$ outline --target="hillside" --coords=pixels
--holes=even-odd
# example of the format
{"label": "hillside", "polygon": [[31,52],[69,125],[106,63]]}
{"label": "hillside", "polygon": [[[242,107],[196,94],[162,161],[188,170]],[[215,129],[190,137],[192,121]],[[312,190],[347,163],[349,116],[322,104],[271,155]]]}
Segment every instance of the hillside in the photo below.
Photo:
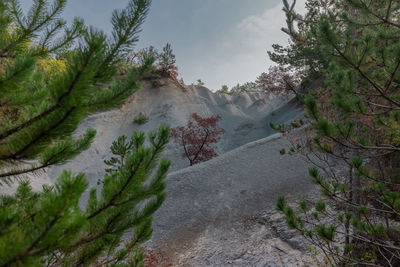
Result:
{"label": "hillside", "polygon": [[[172,167],[167,179],[166,200],[155,216],[153,237],[148,246],[161,253],[166,262],[179,266],[223,266],[229,263],[235,266],[263,266],[268,263],[275,264],[282,263],[292,265],[307,258],[303,257],[304,247],[302,243],[293,246],[293,240],[285,240],[286,232],[283,221],[273,209],[278,195],[284,194],[295,200],[308,195],[315,190],[307,175],[307,165],[298,158],[280,155],[279,150],[286,145],[286,140],[267,126],[271,121],[275,123],[288,122],[303,115],[292,101],[287,102],[275,96],[261,93],[249,93],[238,96],[214,93],[205,87],[197,86],[181,87],[171,79],[163,79],[156,82],[146,81],[141,89],[129,99],[124,106],[119,109],[93,115],[82,122],[76,134],[79,134],[89,127],[97,129],[95,141],[89,149],[64,166],[53,167],[46,172],[53,180],[62,169],[68,168],[78,172],[84,172],[91,186],[97,186],[98,179],[104,175],[104,160],[110,157],[109,146],[119,135],[130,135],[135,130],[149,131],[157,128],[160,123],[167,123],[172,126],[184,125],[191,113],[195,112],[203,116],[218,115],[222,117],[220,124],[226,131],[219,144],[220,156],[209,161],[190,167],[185,159],[181,158],[182,150],[174,142],[170,142],[164,156],[172,161]],[[266,216],[278,218],[276,221],[283,232],[278,234],[271,230],[275,227],[266,225]],[[147,123],[140,125],[132,122],[142,112],[150,119]]]}
{"label": "hillside", "polygon": [[[142,88],[130,98],[124,106],[119,109],[93,115],[83,121],[75,134],[79,134],[89,127],[95,128],[98,133],[91,147],[68,164],[50,169],[48,173],[50,177],[56,177],[63,168],[70,168],[77,172],[84,172],[92,185],[96,184],[98,178],[103,176],[105,166],[103,162],[110,154],[109,148],[112,142],[122,135],[130,136],[136,129],[146,132],[157,129],[160,123],[166,123],[173,127],[186,124],[190,114],[195,112],[202,116],[218,115],[222,117],[219,125],[226,130],[226,134],[221,138],[219,145],[219,153],[222,154],[247,143],[266,137],[275,132],[269,127],[269,122],[283,122],[292,120],[301,115],[298,109],[291,105],[286,105],[283,100],[275,96],[262,93],[249,93],[238,96],[214,93],[205,87],[195,86],[181,87],[174,81],[170,79],[161,79],[156,82],[152,81],[145,81]],[[173,162],[170,171],[178,170],[188,166],[187,159],[181,159],[182,149],[171,141],[164,155]],[[150,120],[141,126],[133,122],[134,118],[143,112]]]}

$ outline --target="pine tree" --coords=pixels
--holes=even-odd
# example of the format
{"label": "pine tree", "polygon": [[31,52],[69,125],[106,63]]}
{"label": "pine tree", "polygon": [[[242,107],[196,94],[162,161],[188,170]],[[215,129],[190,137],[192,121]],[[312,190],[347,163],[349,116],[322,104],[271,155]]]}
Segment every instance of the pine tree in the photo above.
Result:
{"label": "pine tree", "polygon": [[325,51],[326,47],[321,47],[319,40],[314,33],[315,25],[323,14],[333,22],[339,20],[339,15],[341,8],[341,1],[323,0],[307,0],[305,5],[307,11],[305,15],[298,14],[295,9],[296,1],[282,0],[283,4],[283,10],[286,16],[287,27],[281,30],[290,36],[289,44],[286,48],[278,44],[273,45],[273,52],[269,50],[268,54],[271,60],[278,64],[281,69],[286,72],[294,72],[301,76],[304,80],[309,79],[315,79],[321,77],[321,71],[327,67],[331,60],[331,54],[332,50]]}
{"label": "pine tree", "polygon": [[[1,83],[0,95],[4,109],[18,112],[11,119],[8,112],[0,118],[1,129],[0,136],[0,162],[3,167],[0,176],[3,182],[9,181],[9,177],[44,168],[51,165],[63,163],[88,147],[94,136],[94,131],[89,129],[83,137],[77,140],[71,139],[71,133],[76,129],[79,122],[91,112],[117,106],[124,99],[138,89],[138,77],[146,72],[149,64],[145,64],[140,68],[131,70],[124,80],[116,80],[114,76],[123,57],[137,40],[137,35],[148,11],[150,1],[144,0],[131,1],[127,9],[114,12],[112,20],[114,27],[112,38],[108,41],[104,33],[91,28],[85,29],[81,21],[76,21],[71,29],[67,29],[63,37],[53,40],[64,24],[57,18],[67,1],[58,0],[50,7],[47,2],[36,0],[27,18],[23,15],[17,1],[2,3],[0,12],[2,22],[0,55],[2,70],[0,79]],[[37,70],[37,61],[46,56],[51,57],[53,53],[70,46],[78,36],[80,41],[74,49],[65,54],[66,69],[48,80]],[[37,160],[37,162],[27,164],[27,160]],[[106,82],[112,82],[112,86],[105,86]]]}
{"label": "pine tree", "polygon": [[217,93],[226,94],[230,93],[229,92],[229,87],[227,85],[223,85],[222,84],[221,89],[218,90]]}
{"label": "pine tree", "polygon": [[[330,64],[322,69],[326,81],[325,86],[304,97],[309,126],[306,130],[307,136],[306,140],[297,142],[292,149],[304,153],[308,151],[309,158],[317,165],[309,170],[314,183],[320,186],[324,198],[311,207],[304,202],[299,205],[303,215],[296,214],[283,197],[279,198],[277,208],[285,213],[288,225],[296,229],[320,249],[330,265],[353,265],[398,266],[400,262],[400,232],[398,227],[400,219],[400,183],[399,179],[400,123],[400,41],[400,2],[388,0],[382,1],[344,0],[339,2],[340,19],[333,21],[329,15],[319,13],[316,25],[309,32],[321,47],[322,55],[330,58]],[[334,208],[328,207],[332,203]]]}
{"label": "pine tree", "polygon": [[[53,186],[44,186],[42,192],[33,192],[25,176],[34,173],[39,176],[41,170],[53,165],[65,163],[89,147],[95,136],[95,130],[89,129],[79,138],[71,137],[79,123],[91,113],[115,107],[139,88],[139,80],[150,72],[154,58],[147,58],[141,66],[129,69],[125,77],[116,77],[121,63],[137,41],[139,32],[149,10],[151,0],[131,0],[125,9],[114,11],[112,18],[113,32],[109,38],[102,31],[85,27],[81,20],[76,19],[70,28],[60,17],[67,0],[55,0],[52,4],[44,0],[36,0],[26,16],[17,0],[0,1],[0,182],[3,187],[17,180],[21,181],[16,193],[0,197],[0,266],[22,265],[73,266],[88,265],[99,261],[105,265],[128,263],[133,266],[139,266],[143,255],[137,251],[138,245],[151,236],[151,216],[160,206],[164,198],[164,181],[169,165],[168,160],[158,160],[169,139],[169,127],[163,126],[155,133],[149,133],[149,146],[145,146],[145,134],[135,132],[131,138],[121,137],[110,147],[114,157],[106,161],[110,168],[102,180],[102,187],[99,193],[92,188],[86,210],[78,205],[88,186],[83,174],[64,171]],[[120,243],[124,235],[125,244]]]}
{"label": "pine tree", "polygon": [[178,75],[178,69],[175,64],[176,62],[175,56],[172,49],[170,44],[168,42],[163,48],[163,50],[161,54],[160,52],[159,59],[159,63],[161,70],[164,74],[170,75],[172,77],[176,80],[176,79]]}

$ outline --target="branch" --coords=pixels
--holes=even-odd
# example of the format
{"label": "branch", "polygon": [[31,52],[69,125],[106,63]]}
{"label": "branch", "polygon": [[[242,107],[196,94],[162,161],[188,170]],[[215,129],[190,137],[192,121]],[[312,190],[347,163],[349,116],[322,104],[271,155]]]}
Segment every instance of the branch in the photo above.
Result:
{"label": "branch", "polygon": [[202,150],[207,141],[207,140],[209,133],[208,129],[203,127],[203,131],[204,129],[206,133],[206,136],[205,136],[201,145],[199,149],[195,155],[195,156],[192,161],[195,161],[200,154],[200,153]]}
{"label": "branch", "polygon": [[37,115],[27,121],[16,126],[15,127],[8,130],[1,134],[0,135],[0,140],[2,140],[26,127],[31,126],[34,122],[38,121],[43,118],[55,111],[55,110],[61,106],[61,103],[64,98],[71,94],[75,86],[78,82],[84,71],[88,66],[90,62],[90,60],[95,53],[94,49],[92,49],[88,55],[85,61],[80,70],[76,73],[74,78],[69,86],[68,85],[67,91],[60,95],[57,100],[55,104],[51,107]]}
{"label": "branch", "polygon": [[385,94],[383,89],[377,84],[373,81],[357,66],[349,59],[344,55],[342,51],[328,38],[327,39],[328,41],[332,46],[347,63],[352,67],[364,78],[379,92],[381,96],[390,102],[394,104],[399,107],[400,107],[400,103],[392,99],[386,95]]}
{"label": "branch", "polygon": [[360,0],[360,2],[364,7],[366,11],[383,22],[390,25],[395,27],[400,28],[400,24],[397,24],[393,22],[388,19],[388,15],[390,14],[390,10],[392,1],[390,1],[390,4],[388,9],[387,12],[386,18],[384,17],[382,17],[375,13],[371,11],[367,5],[366,5],[364,1]]}
{"label": "branch", "polygon": [[108,203],[102,207],[98,209],[91,214],[87,217],[89,220],[95,217],[108,208],[114,205],[114,201],[116,200],[118,196],[120,196],[129,184],[136,174],[140,167],[143,161],[143,158],[141,158],[134,170],[131,173],[131,174],[126,181],[120,190],[116,193],[114,195]]}
{"label": "branch", "polygon": [[20,155],[26,151],[41,139],[47,136],[53,130],[63,123],[72,113],[76,108],[77,107],[71,107],[64,116],[53,125],[47,129],[39,133],[39,135],[32,140],[22,148],[20,150],[5,157],[0,158],[0,160],[11,159],[17,159]]}

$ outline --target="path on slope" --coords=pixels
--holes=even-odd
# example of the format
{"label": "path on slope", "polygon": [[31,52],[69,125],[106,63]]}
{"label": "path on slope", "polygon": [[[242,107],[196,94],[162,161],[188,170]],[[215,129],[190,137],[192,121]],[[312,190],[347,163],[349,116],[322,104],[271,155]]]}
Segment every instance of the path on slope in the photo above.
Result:
{"label": "path on slope", "polygon": [[[292,261],[297,262],[302,253],[286,244],[278,238],[272,243],[267,237],[271,231],[260,224],[254,229],[256,222],[251,223],[251,218],[258,218],[267,211],[271,212],[279,195],[286,195],[293,199],[298,199],[310,194],[315,190],[308,176],[308,167],[303,160],[287,155],[280,155],[279,150],[286,145],[286,141],[277,134],[248,144],[231,151],[217,158],[170,174],[167,179],[167,197],[163,205],[154,217],[154,229],[153,236],[150,246],[158,248],[162,255],[172,260],[173,266],[223,266],[232,264],[238,266],[269,266],[267,262],[285,266],[297,266]],[[285,252],[286,260],[274,252],[273,246],[281,246],[277,249]]]}

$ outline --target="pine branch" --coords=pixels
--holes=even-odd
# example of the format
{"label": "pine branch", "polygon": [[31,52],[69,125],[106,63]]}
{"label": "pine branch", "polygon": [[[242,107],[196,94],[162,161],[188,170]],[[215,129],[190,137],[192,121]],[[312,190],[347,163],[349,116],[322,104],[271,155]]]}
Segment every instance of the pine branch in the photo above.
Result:
{"label": "pine branch", "polygon": [[81,67],[77,71],[74,75],[73,79],[67,87],[64,93],[58,96],[55,104],[38,114],[26,121],[0,134],[0,140],[2,140],[13,134],[17,133],[19,131],[28,127],[34,123],[44,118],[55,111],[60,108],[63,100],[73,92],[73,90],[83,74],[84,74],[94,56],[95,56],[96,50],[92,48],[93,49],[89,49],[88,54],[85,59]]}
{"label": "pine branch", "polygon": [[108,203],[103,206],[90,214],[88,217],[89,220],[97,216],[101,213],[106,210],[110,207],[115,205],[114,201],[124,193],[124,191],[135,176],[135,175],[141,166],[142,162],[143,162],[143,158],[142,158],[131,173],[129,177],[125,182],[123,186],[116,192],[108,202]]}
{"label": "pine branch", "polygon": [[[376,18],[380,20],[384,23],[395,27],[400,28],[400,24],[398,24],[389,20],[388,17],[390,13],[390,9],[391,7],[392,1],[390,1],[390,4],[386,14],[386,17],[383,17],[379,15],[374,12],[368,7],[364,1],[360,0],[359,0],[360,2],[363,6],[365,10]],[[351,2],[354,0],[348,0]]]}
{"label": "pine branch", "polygon": [[119,61],[120,57],[124,50],[138,40],[137,34],[141,31],[141,27],[144,21],[147,16],[148,11],[151,4],[151,0],[131,0],[128,5],[127,10],[118,11],[114,11],[112,19],[112,23],[114,27],[114,30],[112,34],[114,41],[113,43],[109,45],[110,47],[104,60],[100,65],[97,72],[96,77],[97,79],[101,77],[107,71],[105,70]]}
{"label": "pine branch", "polygon": [[12,154],[2,157],[0,157],[0,160],[17,159],[21,158],[25,152],[31,148],[32,146],[36,144],[42,139],[50,136],[51,131],[55,129],[66,121],[69,117],[75,110],[77,106],[73,106],[63,115],[61,119],[57,121],[47,129],[42,131],[35,137],[29,142],[27,144],[17,151],[12,153]]}

